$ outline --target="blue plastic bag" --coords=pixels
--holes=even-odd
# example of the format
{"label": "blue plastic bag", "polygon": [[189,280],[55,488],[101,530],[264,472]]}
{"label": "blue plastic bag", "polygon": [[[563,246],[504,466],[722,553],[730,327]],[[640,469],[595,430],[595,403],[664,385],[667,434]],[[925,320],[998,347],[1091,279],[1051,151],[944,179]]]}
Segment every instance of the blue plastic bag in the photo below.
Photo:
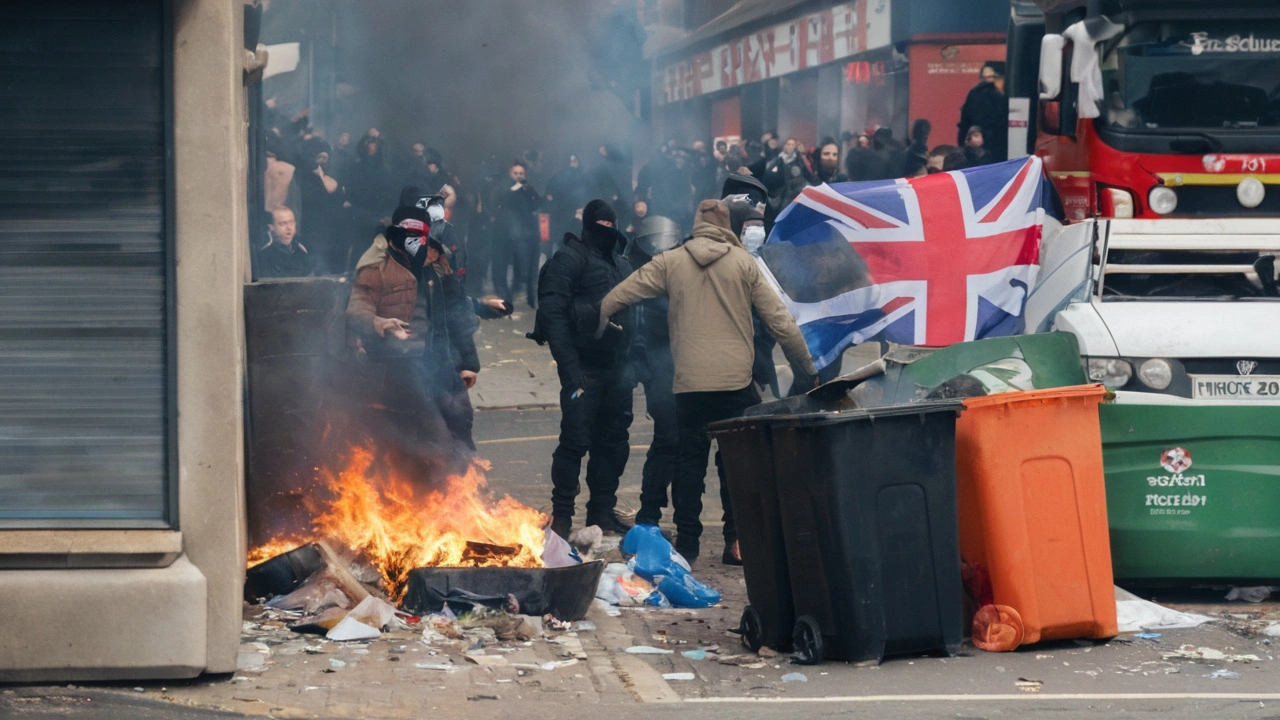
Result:
{"label": "blue plastic bag", "polygon": [[636,525],[625,536],[621,545],[622,552],[634,555],[630,565],[636,574],[653,583],[675,608],[705,608],[717,603],[722,599],[718,592],[695,579],[669,543],[661,534],[657,525]]}

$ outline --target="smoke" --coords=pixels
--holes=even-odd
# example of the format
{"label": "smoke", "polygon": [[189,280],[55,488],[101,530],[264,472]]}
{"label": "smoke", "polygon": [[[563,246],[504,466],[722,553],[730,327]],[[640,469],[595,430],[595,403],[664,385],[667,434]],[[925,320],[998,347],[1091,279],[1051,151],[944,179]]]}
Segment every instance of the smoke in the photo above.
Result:
{"label": "smoke", "polygon": [[527,150],[541,151],[552,171],[570,151],[585,155],[604,142],[629,146],[637,123],[621,99],[607,90],[591,88],[592,48],[615,6],[600,0],[556,0],[552,2],[509,2],[502,0],[369,0],[336,5],[335,59],[336,99],[329,137],[345,129],[357,138],[370,127],[379,127],[393,156],[407,154],[411,143],[421,140],[443,152],[447,166],[464,171],[491,154],[503,162]]}

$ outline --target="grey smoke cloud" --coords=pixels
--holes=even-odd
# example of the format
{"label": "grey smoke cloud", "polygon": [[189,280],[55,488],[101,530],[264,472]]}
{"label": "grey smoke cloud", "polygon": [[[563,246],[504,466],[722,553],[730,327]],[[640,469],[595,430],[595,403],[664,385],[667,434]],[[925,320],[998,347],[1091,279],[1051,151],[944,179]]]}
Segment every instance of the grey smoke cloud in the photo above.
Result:
{"label": "grey smoke cloud", "polygon": [[602,142],[629,144],[636,122],[620,99],[608,91],[593,90],[588,78],[590,37],[616,5],[610,0],[364,0],[338,3],[336,30],[338,79],[349,86],[337,106],[329,137],[347,129],[357,137],[373,124],[379,127],[394,154],[406,153],[411,142],[421,139],[444,152],[447,165],[464,170],[491,153],[504,162],[523,150],[541,150],[551,171],[568,152],[589,153]]}

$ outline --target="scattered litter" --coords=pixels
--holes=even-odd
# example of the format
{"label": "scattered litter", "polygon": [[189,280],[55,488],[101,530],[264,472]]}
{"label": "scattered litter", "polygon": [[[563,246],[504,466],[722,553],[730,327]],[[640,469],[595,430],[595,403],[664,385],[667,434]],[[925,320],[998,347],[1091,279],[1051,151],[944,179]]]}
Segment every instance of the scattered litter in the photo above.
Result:
{"label": "scattered litter", "polygon": [[625,652],[629,654],[642,655],[666,655],[673,654],[673,650],[658,648],[646,645],[639,645],[627,648]]}
{"label": "scattered litter", "polygon": [[700,649],[698,650],[683,651],[679,654],[686,658],[694,660],[705,660],[707,656],[707,651]]}
{"label": "scattered litter", "polygon": [[719,655],[715,657],[715,661],[721,664],[738,666],[745,668],[763,668],[767,664],[756,655],[744,655]]}
{"label": "scattered litter", "polygon": [[662,676],[664,680],[677,681],[691,681],[695,679],[694,673],[686,672],[674,672],[672,673],[664,673]]}
{"label": "scattered litter", "polygon": [[1157,640],[1162,637],[1162,633],[1156,633],[1142,632],[1134,635],[1135,638],[1153,640]]}
{"label": "scattered litter", "polygon": [[1181,628],[1194,628],[1213,619],[1207,616],[1176,611],[1142,599],[1117,587],[1115,591],[1118,627],[1120,632],[1137,632],[1145,630],[1157,630]]}
{"label": "scattered litter", "polygon": [[1041,690],[1043,685],[1043,681],[1033,679],[1019,678],[1015,683],[1015,685],[1019,691],[1030,693],[1039,693]]}
{"label": "scattered litter", "polygon": [[349,641],[375,639],[381,636],[381,631],[355,619],[349,615],[335,625],[326,635],[329,640],[338,641]]}
{"label": "scattered litter", "polygon": [[1237,662],[1256,662],[1260,659],[1257,655],[1249,654],[1229,655],[1219,650],[1207,647],[1198,647],[1191,645],[1183,645],[1176,651],[1163,653],[1163,658],[1167,660],[1172,659],[1182,659],[1232,663]]}
{"label": "scattered litter", "polygon": [[1273,623],[1266,627],[1262,632],[1265,635],[1271,637],[1280,637],[1280,622]]}
{"label": "scattered litter", "polygon": [[1236,680],[1241,679],[1242,675],[1238,672],[1223,669],[1219,669],[1204,677],[1217,680],[1217,679]]}
{"label": "scattered litter", "polygon": [[544,539],[544,547],[541,558],[546,568],[560,568],[583,563],[583,560],[576,549],[567,541],[549,527],[545,530]]}
{"label": "scattered litter", "polygon": [[581,632],[589,632],[597,630],[597,626],[593,622],[584,620],[573,623],[573,630]]}
{"label": "scattered litter", "polygon": [[328,662],[332,668],[341,668],[346,667],[347,663],[345,661],[335,658],[329,658]]}
{"label": "scattered litter", "polygon": [[762,658],[774,658],[779,657],[779,653],[775,650],[766,646],[762,646],[757,653],[758,656]]}
{"label": "scattered litter", "polygon": [[452,673],[457,671],[459,667],[450,663],[415,663],[413,667],[420,669],[433,670]]}
{"label": "scattered litter", "polygon": [[1225,597],[1226,600],[1231,601],[1242,600],[1251,603],[1260,603],[1268,599],[1272,593],[1272,588],[1268,586],[1254,586],[1250,587],[1233,587]]}
{"label": "scattered litter", "polygon": [[801,673],[789,673],[784,675],[780,678],[782,682],[807,682],[808,680],[807,676]]}
{"label": "scattered litter", "polygon": [[684,608],[705,608],[719,603],[721,599],[720,593],[696,580],[690,572],[688,563],[661,534],[657,525],[636,525],[624,536],[621,546],[623,552],[634,556],[628,564],[636,574],[654,584],[660,594],[674,606]]}
{"label": "scattered litter", "polygon": [[497,666],[505,666],[509,664],[507,658],[501,655],[487,655],[482,652],[469,652],[464,654],[465,659],[481,667]]}
{"label": "scattered litter", "polygon": [[568,543],[581,554],[593,557],[598,556],[603,544],[603,531],[599,526],[591,525],[569,533]]}

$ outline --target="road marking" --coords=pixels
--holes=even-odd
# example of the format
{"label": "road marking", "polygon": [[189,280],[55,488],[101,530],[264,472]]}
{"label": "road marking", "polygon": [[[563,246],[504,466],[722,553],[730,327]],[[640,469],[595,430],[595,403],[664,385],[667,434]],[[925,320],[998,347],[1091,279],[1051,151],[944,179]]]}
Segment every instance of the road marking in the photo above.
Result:
{"label": "road marking", "polygon": [[559,435],[546,435],[544,436],[534,436],[509,438],[493,439],[476,441],[475,445],[482,445],[502,443],[539,441],[558,440]]}
{"label": "road marking", "polygon": [[733,697],[687,698],[685,703],[874,703],[897,702],[961,702],[1057,700],[1188,700],[1193,699],[1216,700],[1280,700],[1280,693],[1091,693],[1069,694],[1020,693],[1010,694],[970,695],[966,694],[944,695],[890,695],[811,697]]}
{"label": "road marking", "polygon": [[[505,443],[528,442],[559,440],[559,435],[547,435],[545,436],[535,436],[481,440],[474,443],[478,446]],[[647,451],[650,445],[631,445],[630,449],[634,451]]]}

